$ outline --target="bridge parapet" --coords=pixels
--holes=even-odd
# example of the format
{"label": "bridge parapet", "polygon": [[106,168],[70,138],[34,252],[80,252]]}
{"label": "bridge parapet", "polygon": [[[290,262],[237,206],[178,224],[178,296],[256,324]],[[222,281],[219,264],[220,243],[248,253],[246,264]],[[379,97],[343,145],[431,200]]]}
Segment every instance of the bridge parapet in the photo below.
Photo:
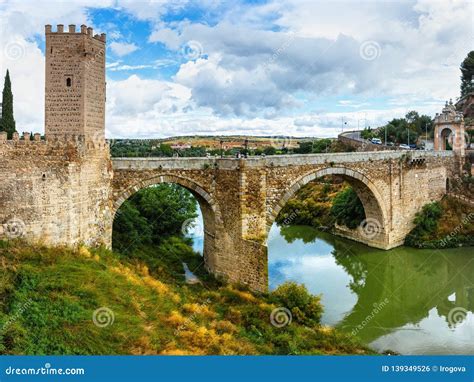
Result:
{"label": "bridge parapet", "polygon": [[175,158],[164,157],[148,158],[112,158],[114,169],[120,170],[133,169],[138,170],[155,169],[157,168],[168,169],[199,170],[213,168],[234,170],[242,166],[249,167],[261,167],[274,166],[283,167],[295,165],[316,165],[336,163],[350,163],[365,162],[369,160],[376,161],[380,161],[407,158],[411,159],[434,158],[448,158],[454,155],[452,151],[430,151],[415,150],[411,151],[388,151],[366,152],[336,153],[312,154],[276,155],[272,156],[254,156],[246,158],[215,158],[197,157]]}

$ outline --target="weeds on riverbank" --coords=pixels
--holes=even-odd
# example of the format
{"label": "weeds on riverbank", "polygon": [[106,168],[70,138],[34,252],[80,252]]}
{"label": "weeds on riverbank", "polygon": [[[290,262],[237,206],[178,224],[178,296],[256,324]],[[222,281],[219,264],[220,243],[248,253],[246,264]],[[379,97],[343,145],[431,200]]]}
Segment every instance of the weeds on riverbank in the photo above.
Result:
{"label": "weeds on riverbank", "polygon": [[439,202],[434,202],[424,206],[421,212],[417,213],[414,222],[415,226],[406,239],[405,244],[411,246],[419,248],[451,248],[461,246],[474,246],[474,209],[452,197],[446,196]]}
{"label": "weeds on riverbank", "polygon": [[[20,242],[0,242],[0,354],[257,354],[367,354],[371,351],[357,343],[355,339],[319,324],[321,309],[319,298],[308,294],[304,287],[289,284],[268,295],[255,294],[240,286],[225,284],[206,273],[200,257],[180,238],[169,238],[157,247],[143,247],[128,255],[120,255],[105,249],[90,249],[83,247],[76,250],[60,247],[52,248],[30,245]],[[202,280],[200,284],[186,285],[181,262],[186,262],[191,270]],[[291,313],[291,322],[281,315],[285,308]],[[298,301],[298,305],[290,306],[288,296],[293,296],[291,301]]]}

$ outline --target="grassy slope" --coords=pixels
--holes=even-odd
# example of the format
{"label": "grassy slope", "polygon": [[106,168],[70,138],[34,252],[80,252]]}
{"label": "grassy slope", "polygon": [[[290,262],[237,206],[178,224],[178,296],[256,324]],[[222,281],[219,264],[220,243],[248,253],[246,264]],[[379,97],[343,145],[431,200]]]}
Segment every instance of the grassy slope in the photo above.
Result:
{"label": "grassy slope", "polygon": [[[220,283],[204,272],[200,257],[179,239],[172,238],[158,248],[138,250],[131,259],[104,249],[88,249],[83,247],[77,250],[32,246],[19,242],[0,242],[0,354],[344,354],[348,353],[365,354],[371,352],[352,339],[329,328],[321,327],[306,328],[295,319],[285,328],[276,328],[270,324],[269,315],[275,307],[266,295],[259,296],[237,287]],[[114,312],[114,323],[102,328],[93,324],[93,312],[100,307],[107,307]],[[191,269],[204,281],[204,285],[187,285],[184,281],[181,261],[186,261]]]}

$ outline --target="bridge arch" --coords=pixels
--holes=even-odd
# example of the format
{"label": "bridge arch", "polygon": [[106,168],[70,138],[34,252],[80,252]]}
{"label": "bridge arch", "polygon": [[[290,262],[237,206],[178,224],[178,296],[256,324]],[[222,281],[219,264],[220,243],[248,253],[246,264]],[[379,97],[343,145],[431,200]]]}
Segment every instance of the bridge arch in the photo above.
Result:
{"label": "bridge arch", "polygon": [[315,170],[296,179],[271,210],[267,216],[267,233],[270,231],[271,227],[279,213],[291,197],[292,198],[303,186],[316,179],[328,175],[338,175],[343,177],[354,189],[362,203],[366,217],[364,223],[359,230],[345,230],[344,227],[338,227],[337,231],[343,236],[346,236],[371,245],[383,247],[387,243],[390,220],[387,209],[381,194],[373,182],[365,175],[358,171],[343,167],[329,167],[323,169]]}
{"label": "bridge arch", "polygon": [[204,234],[204,243],[203,254],[205,265],[208,270],[212,270],[215,263],[215,246],[216,230],[218,230],[221,222],[221,215],[219,207],[212,195],[208,192],[198,183],[186,177],[168,174],[160,174],[144,179],[140,179],[132,185],[120,191],[118,191],[114,199],[112,211],[112,224],[118,210],[123,203],[134,194],[142,189],[155,185],[163,183],[170,183],[179,185],[190,191],[197,201],[199,205],[203,218]]}

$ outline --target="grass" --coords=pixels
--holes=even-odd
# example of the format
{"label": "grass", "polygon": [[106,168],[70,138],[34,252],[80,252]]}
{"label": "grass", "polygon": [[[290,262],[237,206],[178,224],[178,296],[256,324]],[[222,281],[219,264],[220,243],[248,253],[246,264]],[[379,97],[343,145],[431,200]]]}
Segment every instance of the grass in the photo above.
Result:
{"label": "grass", "polygon": [[[370,350],[351,337],[328,327],[324,327],[305,317],[305,307],[291,307],[294,321],[279,329],[270,323],[270,313],[284,301],[278,294],[262,295],[255,294],[240,286],[224,284],[205,272],[201,258],[180,238],[169,238],[158,246],[141,248],[128,257],[102,248],[96,249],[34,246],[21,242],[0,242],[0,354],[60,355],[67,354],[372,354]],[[203,284],[189,285],[185,283],[182,266],[183,260],[198,275]],[[301,289],[292,289],[302,295],[301,301],[314,312],[320,315],[318,297],[307,298]],[[93,314],[99,308],[109,309],[95,318],[100,323],[105,323],[113,317],[113,323],[102,327],[94,325]]]}

